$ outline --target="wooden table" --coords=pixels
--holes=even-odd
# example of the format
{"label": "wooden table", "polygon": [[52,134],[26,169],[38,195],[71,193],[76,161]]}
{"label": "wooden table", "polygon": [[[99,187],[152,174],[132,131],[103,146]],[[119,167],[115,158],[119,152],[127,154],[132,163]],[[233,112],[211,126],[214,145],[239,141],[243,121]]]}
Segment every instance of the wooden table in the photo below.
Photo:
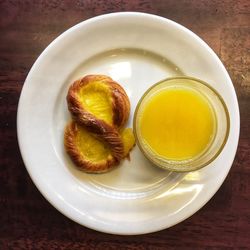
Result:
{"label": "wooden table", "polygon": [[[0,169],[0,249],[174,249],[250,249],[250,70],[250,1],[246,0],[233,1],[183,0],[177,1],[151,0],[84,0],[65,1],[47,0],[42,1],[30,0],[20,1],[2,0],[0,4],[0,115],[1,162]],[[189,219],[169,229],[150,234],[138,236],[124,236],[110,235],[94,231],[77,224],[62,215],[45,200],[32,182],[24,166],[18,147],[16,129],[16,115],[19,96],[25,79],[32,65],[40,54],[52,40],[64,31],[77,23],[97,15],[118,11],[138,11],[152,13],[169,18],[185,26],[195,32],[207,42],[219,56],[228,70],[233,81],[238,96],[241,114],[241,132],[238,151],[232,168],[223,185],[213,198],[199,211]]]}

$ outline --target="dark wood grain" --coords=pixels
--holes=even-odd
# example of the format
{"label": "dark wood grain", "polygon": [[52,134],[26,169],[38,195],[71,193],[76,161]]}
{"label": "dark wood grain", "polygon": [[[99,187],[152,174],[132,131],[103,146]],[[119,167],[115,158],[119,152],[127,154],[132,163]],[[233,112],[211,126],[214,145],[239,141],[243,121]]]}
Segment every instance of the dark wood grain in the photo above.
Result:
{"label": "dark wood grain", "polygon": [[[178,1],[148,0],[84,0],[65,1],[47,0],[12,0],[6,1],[0,0],[0,137],[1,141],[0,146],[0,249],[191,249],[250,249],[250,75],[250,1],[246,0],[232,1],[182,0]],[[52,40],[65,30],[77,23],[97,15],[118,11],[139,11],[157,14],[178,22],[197,33],[201,37],[214,49],[224,63],[228,70],[235,86],[239,100],[241,116],[241,132],[238,151],[232,168],[223,185],[213,198],[197,213],[185,221],[169,229],[147,235],[135,236],[119,236],[100,233],[83,227],[69,220],[52,207],[42,196],[32,182],[24,166],[18,147],[16,131],[16,116],[18,101],[24,81],[32,65],[38,56]]]}

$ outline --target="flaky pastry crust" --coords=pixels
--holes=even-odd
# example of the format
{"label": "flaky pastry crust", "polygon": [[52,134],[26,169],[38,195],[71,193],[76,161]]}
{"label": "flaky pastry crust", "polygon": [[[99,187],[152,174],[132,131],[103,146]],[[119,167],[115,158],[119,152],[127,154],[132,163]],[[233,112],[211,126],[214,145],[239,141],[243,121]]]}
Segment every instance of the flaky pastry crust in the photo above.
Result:
{"label": "flaky pastry crust", "polygon": [[[78,122],[78,123],[87,127],[89,131],[95,133],[106,141],[109,145],[112,150],[114,157],[119,161],[123,156],[124,150],[122,141],[118,131],[120,128],[124,126],[128,119],[130,111],[130,103],[128,97],[126,93],[120,85],[107,76],[101,75],[88,75],[74,82],[70,87],[68,92],[67,97],[68,108],[71,113],[74,120]],[[109,89],[111,98],[112,112],[112,122],[108,124],[105,120],[100,119],[91,113],[84,104],[79,97],[79,94],[82,88],[95,83],[105,85]]]}
{"label": "flaky pastry crust", "polygon": [[102,120],[97,117],[94,117],[84,105],[79,98],[78,94],[81,89],[87,85],[94,83],[102,84],[106,86],[110,89],[110,93],[112,98],[112,103],[113,117],[112,122],[109,126],[114,126],[119,129],[125,125],[128,119],[130,111],[130,104],[129,99],[126,93],[122,87],[116,82],[109,77],[104,75],[88,75],[74,82],[70,87],[67,95],[67,99],[69,111],[73,114],[76,120],[80,119],[82,123],[90,118],[91,121],[95,120],[97,124]]}
{"label": "flaky pastry crust", "polygon": [[[81,170],[85,172],[92,173],[103,173],[108,171],[115,167],[119,162],[112,154],[109,154],[106,159],[102,159],[101,161],[92,161],[87,158],[78,146],[77,143],[77,139],[78,133],[80,133],[81,126],[80,126],[75,122],[71,122],[66,126],[64,136],[64,142],[65,148],[68,154],[77,167]],[[105,143],[104,140],[103,143]]]}
{"label": "flaky pastry crust", "polygon": [[129,158],[129,153],[135,144],[133,133],[131,129],[124,129],[124,126],[128,119],[130,111],[130,103],[127,95],[123,88],[109,77],[102,75],[88,75],[74,82],[68,90],[67,99],[68,108],[74,120],[65,127],[64,141],[65,149],[78,168],[89,173],[101,173],[106,172],[118,165],[120,161],[126,157]]}

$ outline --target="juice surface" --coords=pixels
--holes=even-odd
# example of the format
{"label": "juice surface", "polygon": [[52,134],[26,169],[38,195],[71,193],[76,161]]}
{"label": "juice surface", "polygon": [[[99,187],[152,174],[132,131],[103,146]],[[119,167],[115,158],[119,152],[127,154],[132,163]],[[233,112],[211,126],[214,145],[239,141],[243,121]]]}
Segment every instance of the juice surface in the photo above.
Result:
{"label": "juice surface", "polygon": [[195,90],[188,88],[166,88],[153,95],[145,104],[139,122],[140,131],[144,142],[159,156],[172,160],[184,160],[192,158],[198,155],[204,151],[211,141],[215,130],[215,120],[213,110],[207,99],[202,94]]}

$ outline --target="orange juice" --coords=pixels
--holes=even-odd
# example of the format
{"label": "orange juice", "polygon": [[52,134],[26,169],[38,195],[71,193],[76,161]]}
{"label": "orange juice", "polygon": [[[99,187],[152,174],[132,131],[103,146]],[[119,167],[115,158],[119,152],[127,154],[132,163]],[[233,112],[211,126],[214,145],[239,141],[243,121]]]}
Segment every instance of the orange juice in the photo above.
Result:
{"label": "orange juice", "polygon": [[201,154],[210,144],[213,139],[216,125],[214,112],[212,107],[206,97],[198,91],[191,88],[173,88],[166,88],[155,93],[145,104],[140,116],[139,125],[144,144],[150,148],[155,154],[164,158],[175,161],[191,159]]}

